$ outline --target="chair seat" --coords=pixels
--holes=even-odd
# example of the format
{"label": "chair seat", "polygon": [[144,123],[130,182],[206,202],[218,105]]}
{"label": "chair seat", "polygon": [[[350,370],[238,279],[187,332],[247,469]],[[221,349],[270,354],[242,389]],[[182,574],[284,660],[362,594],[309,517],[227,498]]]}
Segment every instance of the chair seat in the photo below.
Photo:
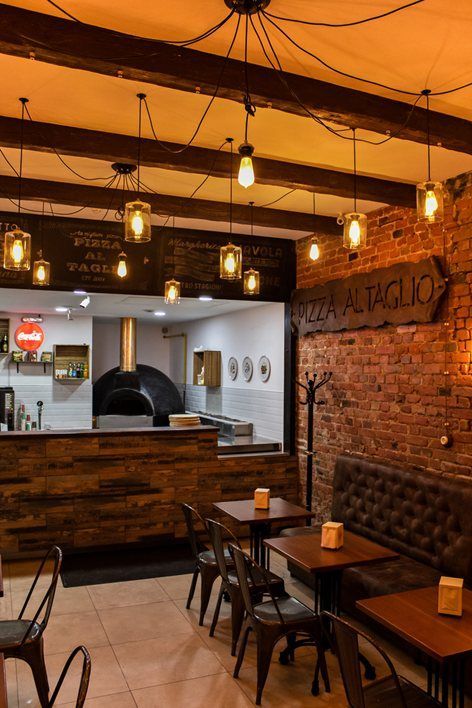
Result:
{"label": "chair seat", "polygon": [[[198,558],[200,562],[207,564],[214,565],[216,566],[217,564],[214,552],[211,550],[207,550],[198,554]],[[228,550],[225,550],[224,554],[225,556],[226,564],[231,567],[233,567],[234,563],[232,559]]]}
{"label": "chair seat", "polygon": [[[17,619],[13,620],[0,621],[0,651],[4,651],[11,648],[19,647],[32,620],[21,620]],[[37,639],[42,631],[42,627],[35,622],[31,630],[25,643],[29,643]]]}
{"label": "chair seat", "polygon": [[[257,568],[253,568],[252,573],[252,578],[248,577],[249,587],[252,588],[264,590],[266,587],[266,581],[263,575]],[[271,572],[269,574],[269,584],[276,593],[278,587],[281,592],[284,592],[284,582],[282,578]],[[239,587],[239,584],[236,572],[230,571],[228,574],[228,579],[231,585]]]}
{"label": "chair seat", "polygon": [[[281,614],[285,622],[303,622],[309,620],[317,621],[319,619],[314,612],[300,601],[293,597],[287,596],[276,600]],[[280,618],[275,607],[273,602],[267,601],[254,606],[254,613],[257,619],[264,622],[274,622],[280,625]]]}
{"label": "chair seat", "polygon": [[[402,708],[402,703],[394,679],[390,676],[372,683],[364,687],[365,708]],[[401,676],[398,676],[406,704],[410,708],[429,708],[441,705],[436,700],[417,686]]]}

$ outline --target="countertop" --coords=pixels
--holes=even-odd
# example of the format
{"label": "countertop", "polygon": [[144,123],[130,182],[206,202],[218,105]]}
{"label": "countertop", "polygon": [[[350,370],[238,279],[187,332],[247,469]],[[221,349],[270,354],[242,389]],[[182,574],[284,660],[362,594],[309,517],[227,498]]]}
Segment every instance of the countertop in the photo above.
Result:
{"label": "countertop", "polygon": [[173,434],[185,432],[218,431],[218,427],[205,425],[198,426],[172,427],[167,426],[159,427],[149,427],[129,428],[75,429],[42,430],[22,431],[6,431],[0,433],[0,440],[10,438],[34,437],[89,436],[96,436],[137,435],[159,434],[160,433]]}

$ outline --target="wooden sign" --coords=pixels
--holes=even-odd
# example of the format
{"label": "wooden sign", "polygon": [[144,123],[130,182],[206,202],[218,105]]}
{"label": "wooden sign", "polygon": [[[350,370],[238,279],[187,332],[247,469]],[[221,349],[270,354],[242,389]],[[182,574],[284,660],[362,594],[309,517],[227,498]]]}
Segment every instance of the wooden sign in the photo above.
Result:
{"label": "wooden sign", "polygon": [[441,297],[447,287],[438,263],[434,256],[415,263],[407,262],[365,273],[359,273],[341,280],[332,281],[311,288],[295,290],[292,295],[292,329],[299,336],[318,331],[335,331],[365,327],[377,327],[386,324],[400,325],[415,322],[432,322]]}
{"label": "wooden sign", "polygon": [[[32,260],[36,259],[37,251],[42,248],[44,258],[51,262],[51,290],[71,290],[82,288],[91,293],[100,292],[163,296],[165,281],[174,276],[181,282],[181,296],[196,297],[203,294],[226,299],[248,299],[264,301],[288,302],[294,285],[295,269],[295,253],[293,240],[232,235],[233,242],[243,250],[243,270],[253,267],[261,273],[261,291],[259,296],[243,296],[243,281],[232,282],[219,279],[219,248],[228,242],[228,233],[152,227],[152,241],[144,244],[125,243],[122,223],[21,214],[0,213],[0,258],[2,263],[3,233],[17,224],[30,233],[32,238]],[[0,267],[0,287],[32,288],[32,271],[7,271]],[[116,276],[117,256],[123,250],[127,253],[128,277],[122,280]]]}

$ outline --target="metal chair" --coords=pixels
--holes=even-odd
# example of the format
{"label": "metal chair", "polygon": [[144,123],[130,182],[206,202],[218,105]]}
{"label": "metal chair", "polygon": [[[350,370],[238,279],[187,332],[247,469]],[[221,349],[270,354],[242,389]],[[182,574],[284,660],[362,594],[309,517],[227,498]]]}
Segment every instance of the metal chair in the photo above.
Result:
{"label": "metal chair", "polygon": [[[0,652],[4,654],[5,659],[11,658],[20,659],[28,663],[32,671],[41,706],[45,707],[49,706],[49,686],[44,658],[43,635],[49,621],[62,562],[62,550],[54,545],[43,559],[17,619],[13,620],[0,621]],[[24,619],[24,615],[42,572],[46,564],[51,558],[54,562],[50,584],[35,613],[32,620]]]}
{"label": "metal chair", "polygon": [[[256,705],[260,705],[263,689],[266,681],[275,644],[285,636],[289,640],[291,649],[303,642],[294,642],[297,635],[306,638],[317,647],[317,658],[311,690],[313,695],[319,695],[319,674],[321,670],[326,692],[330,691],[329,678],[324,654],[322,630],[320,619],[313,611],[295,598],[288,595],[277,599],[273,594],[268,577],[268,571],[257,565],[251,557],[234,544],[230,544],[230,550],[235,560],[236,570],[248,618],[246,627],[241,643],[233,676],[237,679],[243,661],[249,633],[254,630],[257,644],[257,682]],[[254,577],[254,573],[266,579],[266,590],[272,599],[259,603],[254,603],[254,597],[251,592],[248,578]]]}
{"label": "metal chair", "polygon": [[[244,602],[237,575],[234,570],[228,569],[224,552],[224,535],[229,536],[232,543],[240,548],[239,542],[229,529],[217,521],[206,519],[209,534],[221,578],[221,585],[210,630],[210,636],[214,636],[223,597],[227,591],[231,602],[232,637],[231,652],[232,657],[236,655],[236,648],[244,619]],[[249,579],[251,594],[258,603],[262,600],[262,596],[266,589],[266,577],[254,572],[254,583]],[[273,573],[268,573],[267,577],[273,593],[278,597],[285,594],[284,580]]]}
{"label": "metal chair", "polygon": [[[201,577],[201,592],[200,607],[199,626],[203,625],[206,612],[209,602],[214,581],[220,574],[214,552],[210,550],[201,551],[201,548],[196,527],[199,524],[206,530],[205,522],[197,511],[191,506],[185,503],[181,505],[186,522],[189,540],[196,564],[192,579],[186,606],[190,610],[199,574]],[[226,563],[233,569],[234,565],[228,551],[225,554]]]}
{"label": "metal chair", "polygon": [[[377,643],[368,635],[345,620],[328,612],[321,612],[322,622],[330,622],[332,631],[331,635],[334,637],[335,649],[343,681],[346,697],[350,708],[407,708],[413,706],[417,708],[430,708],[440,706],[439,702],[420,688],[397,673],[389,657]],[[360,667],[359,636],[364,639],[375,648],[385,662],[389,671],[388,675],[363,686]]]}
{"label": "metal chair", "polygon": [[91,658],[88,651],[85,646],[77,646],[72,652],[68,658],[61,673],[60,677],[48,704],[48,708],[52,708],[55,703],[71,664],[75,658],[81,652],[83,656],[82,669],[78,692],[76,702],[75,704],[76,708],[82,708],[85,702],[87,692],[90,678],[91,668]]}

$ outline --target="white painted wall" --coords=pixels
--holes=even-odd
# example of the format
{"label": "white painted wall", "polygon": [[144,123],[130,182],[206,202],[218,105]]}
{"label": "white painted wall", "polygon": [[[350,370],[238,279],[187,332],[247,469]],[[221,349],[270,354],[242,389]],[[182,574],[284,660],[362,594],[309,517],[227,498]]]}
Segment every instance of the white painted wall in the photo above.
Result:
{"label": "white painted wall", "polygon": [[[93,326],[93,339],[94,343],[93,362],[93,381],[95,381],[108,370],[119,365],[120,349],[120,321],[106,322],[94,317]],[[163,339],[162,324],[138,322],[137,331],[137,363],[152,366],[169,376],[170,362],[170,347],[169,340]]]}
{"label": "white painted wall", "polygon": [[[7,357],[0,355],[0,386],[13,386],[15,393],[15,408],[24,403],[32,420],[37,420],[37,401],[42,400],[44,404],[42,423],[55,429],[82,428],[90,428],[92,423],[92,389],[91,380],[85,380],[78,384],[60,383],[54,380],[52,374],[52,366],[48,366],[46,375],[40,366],[21,365],[18,373],[9,353]],[[38,354],[38,359],[42,351],[53,351],[54,344],[92,344],[92,317],[78,317],[69,322],[63,314],[62,316],[45,316],[41,326],[45,334],[45,340]],[[0,318],[10,318],[10,350],[17,349],[14,339],[14,332],[21,323],[21,315],[14,315],[0,312]]]}
{"label": "white painted wall", "polygon": [[[172,333],[186,332],[188,337],[187,392],[186,406],[190,410],[199,410],[253,422],[255,434],[280,441],[283,439],[284,361],[284,304],[274,303],[250,309],[182,324],[172,327]],[[212,388],[193,386],[193,349],[200,346],[222,352],[222,388]],[[182,383],[183,355],[181,340],[171,340],[170,359],[170,376],[175,383]],[[257,369],[257,363],[262,355],[267,355],[271,363],[271,376],[267,383],[261,382]],[[242,361],[245,356],[250,356],[255,367],[251,382],[246,382],[242,374]],[[228,372],[228,360],[232,355],[237,359],[239,367],[238,375],[235,381],[231,381]]]}

